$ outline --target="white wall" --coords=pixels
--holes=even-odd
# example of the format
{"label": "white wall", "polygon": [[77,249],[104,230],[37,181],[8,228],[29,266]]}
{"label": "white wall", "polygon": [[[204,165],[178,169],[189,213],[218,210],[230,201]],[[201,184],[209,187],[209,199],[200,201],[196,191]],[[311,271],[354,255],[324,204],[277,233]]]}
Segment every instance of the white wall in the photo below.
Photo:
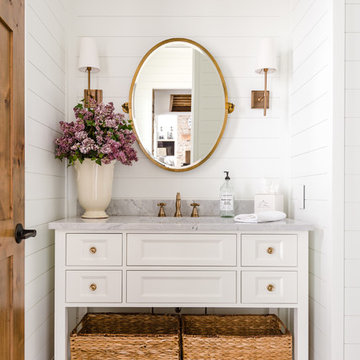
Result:
{"label": "white wall", "polygon": [[[118,109],[126,101],[133,73],[145,52],[161,40],[172,37],[187,37],[200,43],[214,55],[222,70],[228,87],[230,101],[235,103],[236,109],[229,119],[223,140],[212,158],[202,166],[190,172],[181,174],[166,172],[154,166],[139,152],[140,161],[132,167],[117,166],[113,198],[171,198],[180,190],[183,198],[216,199],[225,168],[231,171],[237,198],[252,199],[263,176],[279,180],[284,194],[287,190],[287,179],[290,174],[292,195],[290,201],[291,214],[296,218],[315,223],[316,229],[310,240],[310,359],[339,359],[332,350],[331,318],[333,311],[331,287],[331,246],[337,240],[332,237],[331,211],[335,208],[333,196],[334,123],[331,110],[332,102],[333,50],[332,1],[318,0],[287,0],[223,0],[207,0],[172,2],[164,0],[105,1],[88,0],[68,1],[72,14],[67,15],[62,3],[68,0],[27,0],[26,12],[26,227],[36,227],[39,236],[26,241],[26,360],[50,359],[52,355],[53,309],[53,235],[47,229],[47,222],[65,216],[65,167],[53,158],[53,138],[58,135],[57,122],[65,117],[73,119],[72,108],[81,97],[86,84],[86,76],[77,71],[78,42],[81,36],[94,36],[100,49],[102,71],[93,77],[93,88],[104,89],[104,101],[113,101]],[[359,325],[360,284],[357,275],[360,269],[359,244],[360,229],[359,224],[360,196],[356,186],[360,175],[360,143],[358,138],[360,113],[357,109],[357,98],[360,94],[360,53],[358,49],[360,38],[360,0],[348,0],[346,26],[346,194],[345,359],[355,360],[360,350]],[[255,55],[261,39],[266,36],[275,37],[281,47],[280,71],[270,78],[270,111],[265,119],[261,111],[250,109],[250,91],[263,89],[263,78],[254,73]],[[76,192],[71,169],[67,189],[71,215],[75,212]],[[306,210],[298,210],[298,184],[306,184]],[[291,160],[287,161],[288,153],[288,80],[290,80],[290,120]],[[292,37],[291,70],[287,69],[288,41]],[[67,47],[69,68],[65,73]],[[66,45],[66,28],[71,36]],[[286,169],[291,164],[291,175]],[[65,77],[69,84],[65,90]]]}
{"label": "white wall", "polygon": [[26,5],[26,91],[25,178],[25,223],[27,228],[36,228],[38,236],[25,241],[25,360],[49,360],[53,357],[54,267],[54,233],[47,229],[48,222],[64,217],[65,201],[65,165],[54,159],[54,138],[59,135],[57,123],[65,118],[65,57],[66,39],[65,22],[67,17],[61,0],[48,1],[44,0],[27,0]]}
{"label": "white wall", "polygon": [[346,72],[345,91],[345,182],[345,314],[344,325],[345,336],[344,340],[345,344],[345,360],[355,360],[359,358],[360,348],[360,257],[360,136],[360,111],[359,107],[360,91],[360,21],[360,2],[355,0],[347,0],[346,9],[346,51],[345,74]]}
{"label": "white wall", "polygon": [[[166,199],[174,197],[177,191],[181,192],[183,198],[217,199],[220,186],[223,180],[223,170],[229,170],[238,199],[252,199],[263,176],[280,180],[282,191],[286,192],[286,171],[287,83],[287,33],[289,4],[288,0],[265,1],[261,0],[246,1],[230,0],[222,1],[214,0],[182,1],[178,2],[162,0],[144,1],[107,0],[105,5],[95,0],[79,0],[71,4],[75,13],[69,57],[69,118],[73,117],[71,109],[82,96],[82,92],[86,85],[86,76],[77,70],[78,43],[81,36],[95,37],[100,52],[102,71],[93,76],[93,87],[104,89],[104,101],[113,101],[118,109],[123,102],[128,101],[128,93],[134,72],[143,55],[158,42],[171,37],[187,37],[200,43],[213,54],[223,72],[228,88],[229,100],[236,105],[235,112],[231,115],[222,141],[210,160],[197,169],[184,173],[167,172],[155,166],[141,153],[139,162],[132,167],[116,166],[113,197]],[[267,36],[273,37],[279,42],[281,51],[281,71],[274,74],[269,81],[271,94],[269,115],[264,119],[261,110],[251,110],[250,91],[263,89],[263,77],[254,72],[256,54],[261,39]],[[75,203],[74,183],[70,183],[69,189],[71,204]]]}
{"label": "white wall", "polygon": [[[330,85],[331,71],[330,2],[325,0],[299,0],[293,1],[292,18],[292,54],[290,95],[291,105],[290,115],[291,161],[292,172],[291,177],[292,185],[291,214],[295,218],[307,221],[315,225],[316,230],[311,233],[309,254],[310,258],[310,297],[309,301],[310,311],[310,359],[331,359],[329,341],[330,336],[329,319],[330,306],[329,301],[329,273],[328,268],[329,246],[331,242],[330,214],[331,198],[331,115],[330,111],[331,89]],[[299,210],[299,195],[297,190],[302,183],[306,186],[306,210]]]}
{"label": "white wall", "polygon": [[[292,217],[314,224],[316,230],[310,233],[309,258],[310,282],[309,286],[310,330],[310,359],[327,359],[341,360],[343,356],[343,232],[343,133],[344,122],[343,95],[343,30],[342,26],[343,4],[342,0],[294,0],[292,7],[292,53],[290,97],[291,105],[290,113],[291,163],[291,186],[290,213]],[[301,194],[298,189],[305,184],[305,209],[300,209]]]}

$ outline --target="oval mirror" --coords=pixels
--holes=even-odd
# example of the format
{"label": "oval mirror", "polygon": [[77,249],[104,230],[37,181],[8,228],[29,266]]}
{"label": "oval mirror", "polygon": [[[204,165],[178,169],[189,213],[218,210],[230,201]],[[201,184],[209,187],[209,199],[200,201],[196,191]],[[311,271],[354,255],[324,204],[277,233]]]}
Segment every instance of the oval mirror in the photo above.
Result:
{"label": "oval mirror", "polygon": [[185,171],[195,168],[207,160],[215,150],[225,129],[228,111],[227,94],[226,84],[220,69],[212,55],[202,46],[188,39],[169,39],[154,46],[142,59],[134,75],[129,96],[129,116],[133,120],[134,130],[142,150],[151,161],[162,168],[172,171]]}

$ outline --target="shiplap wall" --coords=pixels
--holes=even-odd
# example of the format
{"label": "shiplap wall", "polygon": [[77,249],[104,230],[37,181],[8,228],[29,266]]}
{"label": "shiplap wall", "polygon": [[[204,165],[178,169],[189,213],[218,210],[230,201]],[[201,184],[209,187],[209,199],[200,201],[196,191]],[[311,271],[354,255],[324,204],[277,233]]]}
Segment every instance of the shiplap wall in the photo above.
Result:
{"label": "shiplap wall", "polygon": [[[330,256],[331,233],[329,228],[331,204],[331,158],[332,154],[330,101],[331,97],[331,52],[330,1],[324,0],[294,0],[292,11],[292,57],[290,87],[290,98],[291,106],[290,110],[291,166],[292,170],[291,177],[292,187],[291,206],[291,214],[294,218],[307,221],[315,225],[316,229],[310,236],[309,260],[310,292],[309,304],[310,308],[310,359],[318,360],[323,359],[331,359],[329,342],[330,336],[329,318],[330,304],[328,260]],[[299,187],[303,183],[306,187],[306,210],[299,210]]]}
{"label": "shiplap wall", "polygon": [[38,236],[25,241],[25,360],[50,360],[53,355],[54,271],[54,232],[47,230],[48,222],[64,217],[65,213],[65,166],[58,161],[54,159],[54,147],[53,140],[59,134],[58,121],[65,119],[65,107],[66,21],[67,17],[62,0],[27,0],[26,5],[26,83],[25,160],[25,223],[27,228],[35,228]]}
{"label": "shiplap wall", "polygon": [[[287,35],[289,0],[262,1],[230,0],[188,0],[178,1],[156,0],[151,1],[139,0],[108,0],[104,2],[93,0],[79,0],[71,4],[75,17],[71,31],[69,61],[69,98],[68,117],[73,119],[72,108],[81,97],[86,85],[86,76],[77,70],[79,38],[83,36],[95,37],[100,52],[101,72],[92,76],[92,87],[104,89],[104,101],[113,101],[119,110],[123,102],[128,101],[128,93],[134,72],[143,55],[158,42],[171,37],[186,37],[199,42],[213,54],[222,69],[228,87],[229,99],[236,107],[234,113],[230,115],[224,136],[217,150],[207,162],[197,169],[184,173],[167,172],[155,166],[139,152],[139,162],[131,167],[116,165],[113,198],[149,198],[162,199],[173,198],[178,190],[185,199],[218,199],[219,188],[223,181],[223,170],[229,170],[235,190],[237,199],[252,199],[260,184],[262,176],[279,180],[283,192],[287,192],[286,171],[287,143],[286,136],[287,124]],[[274,37],[279,43],[280,55],[280,71],[270,77],[269,84],[271,92],[270,109],[266,118],[262,117],[262,111],[250,109],[250,90],[263,90],[263,77],[254,72],[257,49],[262,38],[267,36]],[[76,195],[72,171],[70,170],[69,196],[70,214],[74,213]]]}
{"label": "shiplap wall", "polygon": [[360,91],[360,0],[347,0],[346,9],[346,30],[345,73],[346,77],[345,86],[345,202],[345,317],[344,321],[345,343],[345,360],[355,360],[359,358],[360,350],[360,258],[360,136],[360,111],[359,107]]}

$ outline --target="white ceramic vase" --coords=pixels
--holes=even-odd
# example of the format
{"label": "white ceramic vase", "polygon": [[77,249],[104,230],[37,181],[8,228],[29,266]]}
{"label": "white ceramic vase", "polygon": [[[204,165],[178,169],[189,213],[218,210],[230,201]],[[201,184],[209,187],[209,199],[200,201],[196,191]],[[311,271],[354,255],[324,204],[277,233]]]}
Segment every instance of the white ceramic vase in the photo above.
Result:
{"label": "white ceramic vase", "polygon": [[81,218],[95,218],[99,219],[108,217],[105,211],[111,200],[112,192],[113,176],[115,160],[108,164],[103,164],[100,166],[90,159],[86,159],[81,163],[76,160],[75,167],[77,178],[78,199],[80,204],[84,209],[85,211]]}

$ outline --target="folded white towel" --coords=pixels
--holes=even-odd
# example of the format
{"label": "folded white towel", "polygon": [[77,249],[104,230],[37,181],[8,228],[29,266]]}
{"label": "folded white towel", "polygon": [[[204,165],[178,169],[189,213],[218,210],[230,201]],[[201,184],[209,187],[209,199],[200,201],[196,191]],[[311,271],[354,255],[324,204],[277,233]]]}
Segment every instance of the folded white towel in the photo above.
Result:
{"label": "folded white towel", "polygon": [[278,211],[265,211],[255,214],[240,214],[234,217],[234,221],[238,222],[247,223],[257,223],[268,222],[284,220],[286,218],[286,214],[282,212]]}

